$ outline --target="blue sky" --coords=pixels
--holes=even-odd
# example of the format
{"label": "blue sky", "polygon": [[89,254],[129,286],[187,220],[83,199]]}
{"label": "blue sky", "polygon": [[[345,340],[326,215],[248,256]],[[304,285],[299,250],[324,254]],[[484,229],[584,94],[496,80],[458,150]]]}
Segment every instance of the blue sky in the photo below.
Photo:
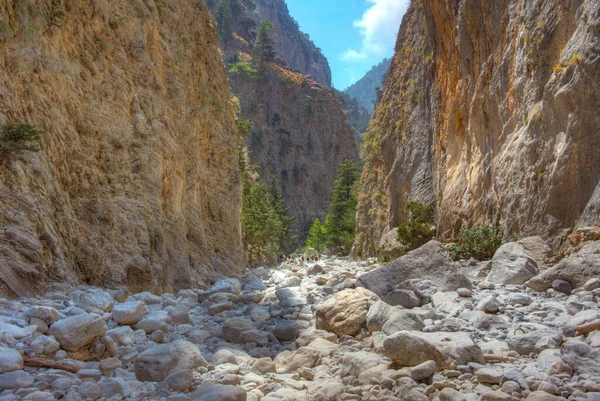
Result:
{"label": "blue sky", "polygon": [[407,8],[409,0],[286,0],[291,14],[298,22],[302,31],[308,33],[317,46],[321,48],[331,67],[334,87],[342,90],[361,78],[371,67],[387,57],[392,55],[401,19]]}

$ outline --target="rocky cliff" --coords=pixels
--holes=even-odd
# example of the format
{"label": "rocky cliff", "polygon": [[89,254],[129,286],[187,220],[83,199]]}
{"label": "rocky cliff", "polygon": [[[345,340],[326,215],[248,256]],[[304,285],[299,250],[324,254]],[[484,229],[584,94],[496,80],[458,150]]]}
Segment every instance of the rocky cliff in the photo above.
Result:
{"label": "rocky cliff", "polygon": [[3,156],[0,167],[0,292],[15,296],[40,291],[48,281],[62,281],[160,292],[198,284],[216,273],[235,273],[243,264],[239,216],[241,195],[233,113],[229,101],[227,79],[219,53],[214,22],[202,1],[140,1],[61,2],[2,0],[0,4],[0,124],[19,121],[42,128],[41,152],[19,152]]}
{"label": "rocky cliff", "polygon": [[600,69],[600,5],[597,1],[579,0],[565,2],[512,0],[488,2],[434,0],[425,2],[414,0],[402,22],[395,54],[364,150],[367,162],[362,179],[364,190],[359,201],[357,251],[363,255],[375,252],[384,233],[406,218],[404,206],[410,199],[437,206],[437,232],[440,239],[451,239],[460,227],[481,224],[500,225],[506,233],[541,234],[557,244],[574,228],[584,225],[597,225],[600,221],[600,154],[596,151],[600,145],[598,108],[600,101],[598,78]]}
{"label": "rocky cliff", "polygon": [[268,78],[263,81],[235,75],[231,75],[231,85],[242,106],[242,115],[253,122],[253,128],[247,140],[248,152],[251,163],[260,166],[263,180],[268,184],[274,178],[283,194],[285,206],[290,208],[290,214],[298,216],[289,229],[303,241],[315,217],[325,218],[338,166],[345,158],[358,159],[358,154],[352,128],[349,124],[341,103],[332,90],[307,77],[271,63],[268,70]]}
{"label": "rocky cliff", "polygon": [[[262,179],[268,184],[274,179],[283,196],[285,205],[296,218],[290,228],[292,234],[297,237],[296,246],[301,246],[315,217],[325,218],[338,166],[345,158],[358,159],[358,152],[354,137],[354,129],[349,123],[344,105],[330,86],[330,73],[327,61],[317,48],[299,30],[282,0],[252,0],[243,3],[244,11],[240,12],[234,0],[229,3],[237,12],[233,17],[233,37],[229,40],[219,39],[224,62],[228,66],[231,89],[234,95],[239,98],[243,117],[252,121],[253,129],[247,139],[248,153],[251,164],[260,166]],[[234,68],[238,61],[251,68],[252,35],[247,35],[246,24],[248,16],[255,18],[257,27],[262,21],[269,20],[273,23],[276,56],[274,61],[267,64],[265,76]],[[218,20],[218,2],[211,2],[211,9]]]}

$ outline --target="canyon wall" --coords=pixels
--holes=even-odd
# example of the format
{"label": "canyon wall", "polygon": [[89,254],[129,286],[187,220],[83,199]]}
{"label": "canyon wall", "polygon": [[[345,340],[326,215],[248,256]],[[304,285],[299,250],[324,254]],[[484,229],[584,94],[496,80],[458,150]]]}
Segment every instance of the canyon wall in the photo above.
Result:
{"label": "canyon wall", "polygon": [[[302,247],[310,226],[317,217],[325,219],[338,166],[346,158],[358,160],[358,149],[353,135],[360,136],[361,124],[365,125],[364,116],[358,115],[352,127],[348,121],[347,115],[359,113],[344,108],[342,98],[330,87],[331,77],[327,60],[315,46],[302,33],[290,15],[284,0],[249,0],[243,3],[244,11],[235,13],[233,20],[233,37],[229,40],[219,39],[224,62],[228,69],[232,93],[240,100],[242,117],[251,120],[253,129],[246,139],[250,164],[259,166],[261,177],[269,186],[273,179],[283,196],[284,203],[292,215],[298,216],[290,227],[291,234],[296,237],[293,248]],[[265,19],[273,22],[275,46],[275,59],[266,65],[264,74],[235,72],[231,69],[240,61],[249,67],[253,65],[251,53],[254,43],[247,34],[244,23],[248,16],[255,18],[257,28]],[[211,2],[210,9],[219,20],[218,2]],[[234,9],[238,10],[235,0],[226,0]],[[295,249],[283,249],[289,253]]]}
{"label": "canyon wall", "polygon": [[18,152],[2,156],[0,163],[0,292],[9,295],[23,295],[41,291],[49,280],[162,292],[198,285],[216,274],[234,274],[244,265],[239,219],[241,195],[234,121],[226,75],[219,53],[214,20],[201,0],[143,1],[130,0],[85,2],[66,0],[56,9],[43,0],[0,0],[0,125],[10,122],[31,124],[43,130],[40,152]]}
{"label": "canyon wall", "polygon": [[451,1],[414,1],[402,21],[395,54],[371,128],[365,136],[364,155],[367,161],[362,179],[363,189],[359,202],[355,251],[361,255],[376,254],[382,236],[407,219],[405,205],[409,199],[436,206],[438,238],[450,241],[460,228],[481,224],[498,225],[507,233],[542,235],[558,246],[575,227],[600,224],[600,137],[598,133],[600,97],[600,3],[591,0],[551,1],[547,0]]}

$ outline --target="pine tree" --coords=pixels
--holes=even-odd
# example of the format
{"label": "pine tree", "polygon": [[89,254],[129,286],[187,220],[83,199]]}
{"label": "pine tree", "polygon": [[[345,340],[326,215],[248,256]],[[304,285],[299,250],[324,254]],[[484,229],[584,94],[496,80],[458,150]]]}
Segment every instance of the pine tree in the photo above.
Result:
{"label": "pine tree", "polygon": [[354,239],[356,210],[358,194],[357,185],[362,169],[362,163],[345,159],[338,168],[337,177],[335,181],[328,213],[326,217],[325,225],[327,234],[327,244],[329,248],[341,250],[345,254],[349,253]]}
{"label": "pine tree", "polygon": [[321,222],[319,218],[316,218],[313,223],[309,230],[308,235],[306,242],[306,248],[312,248],[321,253],[327,251],[327,233],[326,228]]}
{"label": "pine tree", "polygon": [[259,28],[253,50],[253,63],[261,75],[264,74],[265,68],[265,64],[274,60],[275,56],[275,41],[273,37],[274,31],[273,25],[271,21],[267,20],[262,22]]}
{"label": "pine tree", "polygon": [[269,189],[269,193],[271,202],[271,205],[282,225],[282,228],[279,239],[279,249],[286,249],[290,247],[294,239],[290,233],[289,226],[296,218],[296,216],[291,216],[289,212],[289,207],[284,206],[283,196],[277,186],[275,179],[272,179]]}
{"label": "pine tree", "polygon": [[231,40],[233,36],[233,19],[231,5],[230,0],[220,0],[217,6],[216,19],[218,32],[220,37],[225,41]]}

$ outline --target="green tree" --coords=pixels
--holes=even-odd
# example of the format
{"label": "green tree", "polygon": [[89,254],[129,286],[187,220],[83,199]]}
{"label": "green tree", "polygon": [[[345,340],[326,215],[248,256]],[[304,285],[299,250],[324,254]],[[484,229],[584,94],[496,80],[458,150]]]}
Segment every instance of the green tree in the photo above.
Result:
{"label": "green tree", "polygon": [[232,39],[233,35],[233,18],[230,0],[220,0],[217,6],[216,19],[217,25],[217,29],[220,37],[226,42]]}
{"label": "green tree", "polygon": [[287,249],[291,246],[294,239],[291,235],[289,228],[289,226],[296,218],[296,216],[290,216],[289,207],[285,207],[282,193],[279,190],[275,179],[272,179],[269,189],[269,193],[271,205],[275,212],[278,219],[281,221],[283,229],[281,230],[281,234],[279,238],[279,248],[283,250]]}
{"label": "green tree", "polygon": [[327,244],[330,249],[335,249],[340,250],[345,254],[349,253],[354,240],[355,228],[355,221],[358,193],[357,185],[362,171],[362,163],[346,159],[341,164],[338,169],[328,213],[326,217],[325,224],[327,235]]}
{"label": "green tree", "polygon": [[306,248],[312,248],[319,252],[325,252],[327,249],[327,233],[326,228],[321,222],[319,218],[316,218],[309,230],[308,235],[306,242]]}
{"label": "green tree", "polygon": [[22,151],[32,151],[36,152],[40,150],[40,142],[42,131],[34,126],[22,123],[10,123],[0,126],[0,155]]}
{"label": "green tree", "polygon": [[416,201],[407,201],[406,208],[409,216],[407,221],[400,223],[397,229],[397,238],[406,248],[406,252],[415,249],[423,245],[429,241],[434,237],[435,233],[433,222],[434,216],[434,208],[431,204],[426,206]]}
{"label": "green tree", "polygon": [[265,64],[274,60],[275,56],[275,41],[273,37],[274,31],[273,25],[271,21],[267,20],[262,22],[258,30],[256,41],[255,41],[252,54],[253,59],[253,63],[261,75],[265,73]]}

